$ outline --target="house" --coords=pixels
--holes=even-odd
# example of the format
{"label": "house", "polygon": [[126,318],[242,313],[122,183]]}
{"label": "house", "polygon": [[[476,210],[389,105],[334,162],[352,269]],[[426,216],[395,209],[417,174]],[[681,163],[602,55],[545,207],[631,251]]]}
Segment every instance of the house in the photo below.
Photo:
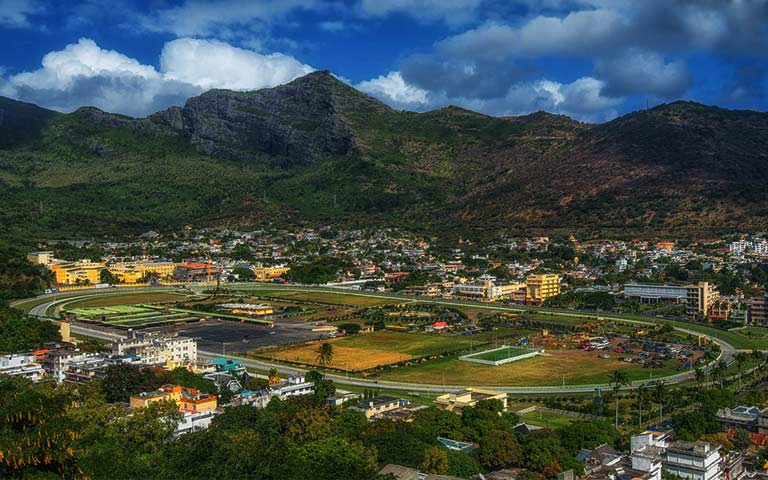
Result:
{"label": "house", "polygon": [[718,421],[726,430],[730,428],[744,429],[751,432],[758,432],[758,420],[761,413],[757,407],[739,406],[732,409],[728,408],[721,409],[717,411],[716,417]]}
{"label": "house", "polygon": [[435,404],[436,408],[460,414],[463,408],[476,406],[478,402],[485,400],[499,400],[502,404],[505,411],[507,408],[507,393],[477,388],[468,388],[457,392],[444,394],[439,396],[435,399]]}
{"label": "house", "polygon": [[408,404],[407,400],[397,398],[388,396],[380,396],[372,399],[364,400],[360,401],[357,405],[350,407],[362,412],[366,417],[367,419],[371,420],[387,412],[396,410]]}
{"label": "house", "polygon": [[237,392],[243,388],[240,382],[236,377],[231,374],[223,372],[210,372],[203,375],[203,378],[213,381],[220,389],[224,388],[228,389],[233,392]]}
{"label": "house", "polygon": [[45,371],[42,365],[37,361],[37,357],[33,354],[12,354],[10,355],[4,355],[0,356],[0,374],[27,378],[32,381],[36,382],[45,375]]}
{"label": "house", "polygon": [[129,329],[128,337],[113,341],[111,348],[112,355],[119,356],[127,356],[132,355],[138,357],[140,365],[159,365],[171,369],[197,362],[197,342],[192,338],[165,333],[155,332],[137,332]]}
{"label": "house", "polygon": [[768,434],[768,408],[764,408],[760,413],[758,420],[758,434]]}
{"label": "house", "polygon": [[175,402],[182,416],[177,429],[177,435],[197,430],[205,429],[209,427],[214,416],[221,413],[218,409],[217,396],[203,393],[196,389],[187,388],[177,385],[164,385],[159,389],[152,392],[146,392],[131,396],[129,399],[130,409],[145,407],[153,403],[167,401]]}
{"label": "house", "polygon": [[387,475],[390,475],[397,480],[462,480],[462,478],[444,475],[425,474],[416,469],[411,468],[398,465],[388,464],[379,471],[379,476],[386,478]]}
{"label": "house", "polygon": [[290,376],[286,381],[281,382],[276,385],[271,386],[272,395],[283,399],[294,396],[311,395],[315,393],[315,386],[313,382],[307,382],[303,375]]}
{"label": "house", "polygon": [[679,477],[697,480],[711,480],[717,478],[721,475],[722,458],[720,454],[720,446],[700,441],[694,442],[674,441],[667,450],[663,463],[664,470]]}
{"label": "house", "polygon": [[272,398],[272,392],[268,389],[259,390],[255,391],[246,389],[235,395],[233,397],[230,404],[234,406],[251,406],[257,408],[265,408]]}

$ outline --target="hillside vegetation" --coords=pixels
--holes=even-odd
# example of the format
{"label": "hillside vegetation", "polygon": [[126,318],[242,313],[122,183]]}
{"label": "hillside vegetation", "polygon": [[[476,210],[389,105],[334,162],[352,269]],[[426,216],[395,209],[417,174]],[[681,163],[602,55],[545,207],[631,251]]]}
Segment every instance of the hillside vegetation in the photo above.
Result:
{"label": "hillside vegetation", "polygon": [[210,226],[330,222],[398,225],[457,236],[467,232],[576,230],[584,234],[609,235],[666,234],[693,235],[731,230],[756,230],[768,227],[768,113],[731,111],[688,102],[677,102],[630,114],[597,126],[542,112],[520,117],[492,117],[454,107],[421,113],[394,110],[340,82],[328,72],[315,72],[283,86],[250,92],[214,90],[141,120],[112,114],[87,107],[66,115],[8,99],[0,100],[0,218],[7,238],[83,237],[177,227],[191,223]]}

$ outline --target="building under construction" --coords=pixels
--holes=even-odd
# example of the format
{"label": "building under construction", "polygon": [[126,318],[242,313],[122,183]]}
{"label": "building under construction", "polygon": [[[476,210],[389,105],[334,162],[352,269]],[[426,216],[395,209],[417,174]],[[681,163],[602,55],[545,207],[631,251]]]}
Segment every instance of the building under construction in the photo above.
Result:
{"label": "building under construction", "polygon": [[184,262],[174,268],[174,277],[177,281],[184,282],[212,282],[216,281],[221,272],[221,268],[208,262],[204,263],[192,263]]}

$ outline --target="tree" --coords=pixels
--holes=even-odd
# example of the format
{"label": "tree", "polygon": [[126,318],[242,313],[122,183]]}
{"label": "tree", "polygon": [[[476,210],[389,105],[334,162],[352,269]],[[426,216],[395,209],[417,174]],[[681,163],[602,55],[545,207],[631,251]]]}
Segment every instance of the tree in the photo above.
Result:
{"label": "tree", "polygon": [[445,449],[437,446],[432,446],[425,449],[423,461],[420,465],[420,469],[423,473],[439,475],[443,475],[447,473],[448,469],[448,457]]}
{"label": "tree", "polygon": [[609,384],[613,386],[614,393],[615,411],[615,428],[619,429],[618,428],[619,400],[619,392],[622,387],[630,384],[628,375],[625,371],[621,370],[615,370],[611,375],[610,379]]}
{"label": "tree", "polygon": [[321,343],[317,350],[316,363],[322,366],[324,370],[332,363],[334,356],[333,345],[327,342],[323,342],[325,343]]}
{"label": "tree", "polygon": [[100,271],[100,279],[101,283],[106,283],[111,285],[115,284],[120,283],[120,279],[109,270],[109,269],[105,268]]}
{"label": "tree", "polygon": [[659,381],[656,386],[654,391],[654,395],[655,399],[659,405],[660,410],[659,413],[659,421],[661,422],[663,419],[663,409],[665,401],[666,401],[667,393],[666,385],[664,381]]}
{"label": "tree", "polygon": [[245,267],[237,267],[232,270],[232,276],[236,278],[241,281],[250,281],[255,278],[255,274],[252,269]]}
{"label": "tree", "polygon": [[284,478],[310,478],[344,480],[356,480],[374,477],[379,468],[374,451],[357,442],[351,442],[345,439],[337,437],[329,437],[307,443],[292,451],[291,459],[292,463],[290,470]]}
{"label": "tree", "polygon": [[744,364],[749,360],[750,356],[747,352],[739,352],[735,357],[735,361],[737,362],[738,370],[738,376],[739,384],[738,389],[741,390],[741,386],[742,372]]}
{"label": "tree", "polygon": [[481,448],[479,458],[481,465],[489,470],[509,466],[517,466],[521,464],[522,458],[522,451],[514,434],[508,431],[498,430],[487,435],[481,439],[480,444]]}
{"label": "tree", "polygon": [[269,371],[268,377],[268,381],[271,386],[280,382],[280,376],[279,371],[275,368],[271,368]]}

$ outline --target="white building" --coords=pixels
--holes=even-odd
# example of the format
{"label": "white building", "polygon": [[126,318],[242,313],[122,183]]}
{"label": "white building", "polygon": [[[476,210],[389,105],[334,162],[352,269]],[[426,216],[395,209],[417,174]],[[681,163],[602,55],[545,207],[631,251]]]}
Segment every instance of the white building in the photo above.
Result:
{"label": "white building", "polygon": [[722,460],[720,453],[720,446],[700,441],[695,442],[675,441],[667,448],[663,466],[665,471],[683,478],[697,480],[713,480],[720,477]]}
{"label": "white building", "polygon": [[207,429],[215,416],[224,413],[218,410],[207,410],[209,411],[198,412],[184,411],[182,419],[179,422],[177,429],[177,435]]}
{"label": "white building", "polygon": [[278,385],[271,387],[272,395],[283,399],[294,396],[309,395],[314,394],[315,390],[315,386],[314,383],[306,381],[304,376],[292,376],[288,378],[287,382],[283,382]]}
{"label": "white building", "polygon": [[138,363],[142,365],[161,365],[171,369],[197,361],[197,342],[192,338],[173,335],[142,332],[135,332],[130,330],[128,338],[116,340],[112,344],[111,350],[113,355],[138,357]]}
{"label": "white building", "polygon": [[29,354],[13,354],[11,355],[4,355],[0,356],[0,374],[14,376],[18,376],[26,378],[36,383],[45,373],[43,367],[37,361],[35,355]]}

